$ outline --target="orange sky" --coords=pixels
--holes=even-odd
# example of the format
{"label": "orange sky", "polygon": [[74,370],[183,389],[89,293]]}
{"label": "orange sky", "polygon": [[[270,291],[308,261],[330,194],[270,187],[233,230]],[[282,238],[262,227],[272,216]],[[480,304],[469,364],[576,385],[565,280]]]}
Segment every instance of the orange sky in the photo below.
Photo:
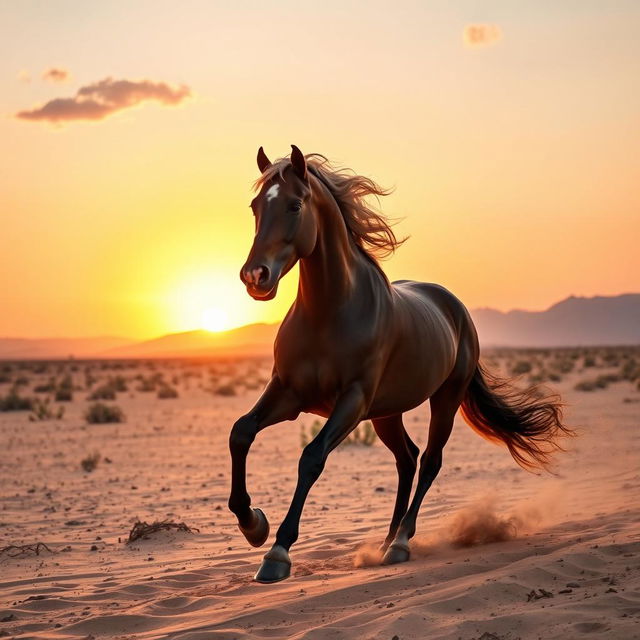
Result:
{"label": "orange sky", "polygon": [[[568,295],[614,294],[640,290],[640,85],[640,4],[636,2],[281,2],[164,2],[44,3],[27,0],[0,4],[2,101],[0,175],[0,277],[2,300],[0,336],[65,336],[118,335],[142,338],[201,327],[204,315],[220,327],[281,319],[296,293],[296,272],[287,275],[274,302],[255,302],[248,297],[237,275],[253,239],[250,184],[256,178],[255,153],[261,143],[272,158],[288,152],[290,144],[326,155],[397,190],[382,203],[387,213],[404,217],[397,232],[412,237],[385,266],[390,277],[435,281],[447,286],[469,306],[541,309]],[[101,119],[78,120],[90,112]]]}

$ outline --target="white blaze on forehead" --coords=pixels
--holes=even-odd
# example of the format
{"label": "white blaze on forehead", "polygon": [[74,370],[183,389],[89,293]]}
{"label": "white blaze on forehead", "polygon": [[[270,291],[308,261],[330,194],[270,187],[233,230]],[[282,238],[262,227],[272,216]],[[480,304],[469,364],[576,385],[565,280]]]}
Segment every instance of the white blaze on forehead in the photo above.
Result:
{"label": "white blaze on forehead", "polygon": [[277,197],[279,192],[280,185],[278,184],[274,184],[267,190],[265,196],[266,194],[267,202],[268,202]]}

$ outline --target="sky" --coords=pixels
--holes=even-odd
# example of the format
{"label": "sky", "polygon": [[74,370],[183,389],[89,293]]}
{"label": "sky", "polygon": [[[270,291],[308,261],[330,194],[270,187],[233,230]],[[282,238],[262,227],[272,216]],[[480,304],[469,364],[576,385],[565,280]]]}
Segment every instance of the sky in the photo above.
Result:
{"label": "sky", "polygon": [[297,270],[286,276],[274,302],[257,302],[248,297],[238,275],[252,242],[251,187],[257,176],[255,154],[261,144],[272,159],[289,153],[292,142],[306,153],[316,152],[396,190],[381,202],[383,211],[399,220],[396,231],[410,239],[383,265],[390,278],[438,282],[453,291],[468,307],[543,309],[569,295],[615,295],[640,289],[640,2],[611,0],[431,1],[219,2],[3,0],[0,4],[0,216],[0,336],[48,337],[112,335],[141,338],[205,327],[219,329],[282,318],[296,295]]}

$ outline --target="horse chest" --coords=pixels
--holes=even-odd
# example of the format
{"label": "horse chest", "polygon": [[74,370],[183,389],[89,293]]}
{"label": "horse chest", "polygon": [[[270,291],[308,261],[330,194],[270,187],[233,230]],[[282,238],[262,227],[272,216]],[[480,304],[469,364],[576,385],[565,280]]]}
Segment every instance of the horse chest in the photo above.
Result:
{"label": "horse chest", "polygon": [[349,377],[349,371],[353,358],[347,354],[336,350],[334,345],[326,345],[320,336],[317,340],[309,340],[298,343],[285,342],[281,348],[276,349],[275,360],[276,371],[281,380],[287,387],[292,389],[303,402],[307,410],[330,410],[340,392],[344,387]]}

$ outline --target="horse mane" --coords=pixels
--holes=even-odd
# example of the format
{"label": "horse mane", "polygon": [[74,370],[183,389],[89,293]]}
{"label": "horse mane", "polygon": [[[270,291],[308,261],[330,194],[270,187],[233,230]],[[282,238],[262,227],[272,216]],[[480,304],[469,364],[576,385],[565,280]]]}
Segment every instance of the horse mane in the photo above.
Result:
{"label": "horse mane", "polygon": [[[315,153],[305,155],[308,171],[323,183],[334,197],[343,216],[347,228],[357,247],[377,266],[379,259],[383,259],[391,255],[407,238],[398,239],[392,228],[392,222],[383,214],[366,201],[367,196],[373,196],[377,199],[390,194],[392,190],[383,188],[369,178],[357,174],[351,169],[333,166],[325,156]],[[281,158],[271,164],[254,184],[254,188],[258,189],[278,174],[284,181],[284,170],[292,164],[289,158]]]}

